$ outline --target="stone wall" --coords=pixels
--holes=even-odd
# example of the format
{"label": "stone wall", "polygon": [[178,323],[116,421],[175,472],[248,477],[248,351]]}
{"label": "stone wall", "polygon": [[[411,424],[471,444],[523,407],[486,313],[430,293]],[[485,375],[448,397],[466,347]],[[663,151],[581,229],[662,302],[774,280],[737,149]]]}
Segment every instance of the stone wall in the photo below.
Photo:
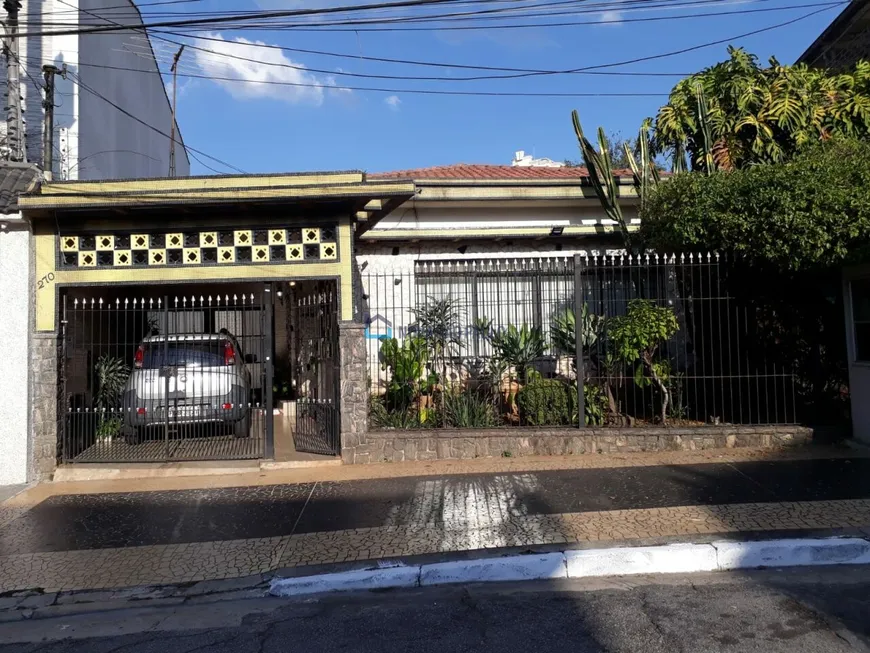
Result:
{"label": "stone wall", "polygon": [[57,417],[58,399],[58,337],[54,334],[34,334],[31,343],[31,427],[29,480],[34,481],[42,481],[49,480],[56,469],[58,453],[58,421]]}
{"label": "stone wall", "polygon": [[360,444],[353,446],[350,439],[341,452],[344,463],[396,462],[420,460],[465,459],[506,456],[586,454],[752,447],[766,447],[775,448],[808,444],[812,439],[813,429],[796,426],[747,427],[726,425],[690,428],[587,428],[582,430],[566,428],[524,428],[473,430],[430,430],[412,431],[384,430],[355,435],[352,441]]}
{"label": "stone wall", "polygon": [[369,393],[368,388],[365,325],[354,322],[339,322],[340,382],[340,430],[342,457],[346,462],[353,462],[354,452],[364,444],[368,427],[368,405]]}

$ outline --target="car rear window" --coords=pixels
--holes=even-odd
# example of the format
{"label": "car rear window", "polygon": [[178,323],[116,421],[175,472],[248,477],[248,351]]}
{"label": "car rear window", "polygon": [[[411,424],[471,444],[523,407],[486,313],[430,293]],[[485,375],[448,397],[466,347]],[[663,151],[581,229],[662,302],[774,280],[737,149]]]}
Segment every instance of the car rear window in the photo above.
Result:
{"label": "car rear window", "polygon": [[144,344],[144,355],[142,368],[147,369],[154,369],[167,366],[188,367],[213,367],[225,365],[224,340],[209,340],[211,341],[187,342],[153,342]]}

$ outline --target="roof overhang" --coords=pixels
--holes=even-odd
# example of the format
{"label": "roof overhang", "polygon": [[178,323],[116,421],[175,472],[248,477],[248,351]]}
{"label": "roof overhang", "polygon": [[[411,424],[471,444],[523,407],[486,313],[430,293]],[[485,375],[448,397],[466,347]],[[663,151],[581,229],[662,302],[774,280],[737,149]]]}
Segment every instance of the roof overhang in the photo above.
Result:
{"label": "roof overhang", "polygon": [[[853,64],[867,52],[867,30],[870,25],[870,0],[852,0],[796,61],[810,66],[825,67],[847,67]],[[837,56],[837,50],[842,50],[843,56]]]}
{"label": "roof overhang", "polygon": [[364,172],[343,172],[229,176],[43,183],[36,192],[20,196],[19,205],[27,215],[51,214],[55,215],[106,212],[134,212],[178,208],[261,205],[326,204],[358,220],[363,231],[415,194],[415,183],[407,180],[366,180]]}
{"label": "roof overhang", "polygon": [[[414,198],[415,203],[499,201],[521,202],[526,201],[581,201],[588,200],[599,201],[592,185],[575,182],[537,182],[527,183],[488,181],[484,183],[453,182],[447,183],[443,181],[433,182],[417,180],[417,192]],[[617,186],[619,197],[629,200],[638,199],[633,183],[621,183]]]}

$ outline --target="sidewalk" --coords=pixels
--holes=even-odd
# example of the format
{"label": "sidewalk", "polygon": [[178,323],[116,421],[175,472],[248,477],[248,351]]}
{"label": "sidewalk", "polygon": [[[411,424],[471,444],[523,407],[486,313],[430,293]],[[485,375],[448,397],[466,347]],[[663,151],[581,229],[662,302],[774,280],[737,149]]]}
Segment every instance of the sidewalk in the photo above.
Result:
{"label": "sidewalk", "polygon": [[870,458],[853,450],[810,448],[793,452],[741,451],[511,459],[379,465],[259,473],[251,478],[203,477],[41,485],[0,504],[0,592],[32,588],[48,591],[108,588],[235,578],[318,565],[520,547],[582,546],[597,542],[644,543],[739,535],[743,537],[817,532],[870,535]]}

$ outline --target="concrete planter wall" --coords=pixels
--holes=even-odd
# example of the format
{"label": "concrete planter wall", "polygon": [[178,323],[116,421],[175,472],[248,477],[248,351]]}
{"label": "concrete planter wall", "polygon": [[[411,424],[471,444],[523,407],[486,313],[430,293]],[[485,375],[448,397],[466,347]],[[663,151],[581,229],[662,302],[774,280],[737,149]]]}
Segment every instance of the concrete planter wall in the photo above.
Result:
{"label": "concrete planter wall", "polygon": [[778,448],[806,444],[812,440],[813,429],[796,426],[747,427],[743,426],[710,426],[694,428],[589,428],[581,430],[574,428],[513,428],[469,430],[446,429],[413,431],[383,430],[359,434],[343,445],[342,458],[345,463],[369,463],[423,460],[468,459],[484,457],[539,455],[557,455],[713,449],[719,448],[762,447]]}

